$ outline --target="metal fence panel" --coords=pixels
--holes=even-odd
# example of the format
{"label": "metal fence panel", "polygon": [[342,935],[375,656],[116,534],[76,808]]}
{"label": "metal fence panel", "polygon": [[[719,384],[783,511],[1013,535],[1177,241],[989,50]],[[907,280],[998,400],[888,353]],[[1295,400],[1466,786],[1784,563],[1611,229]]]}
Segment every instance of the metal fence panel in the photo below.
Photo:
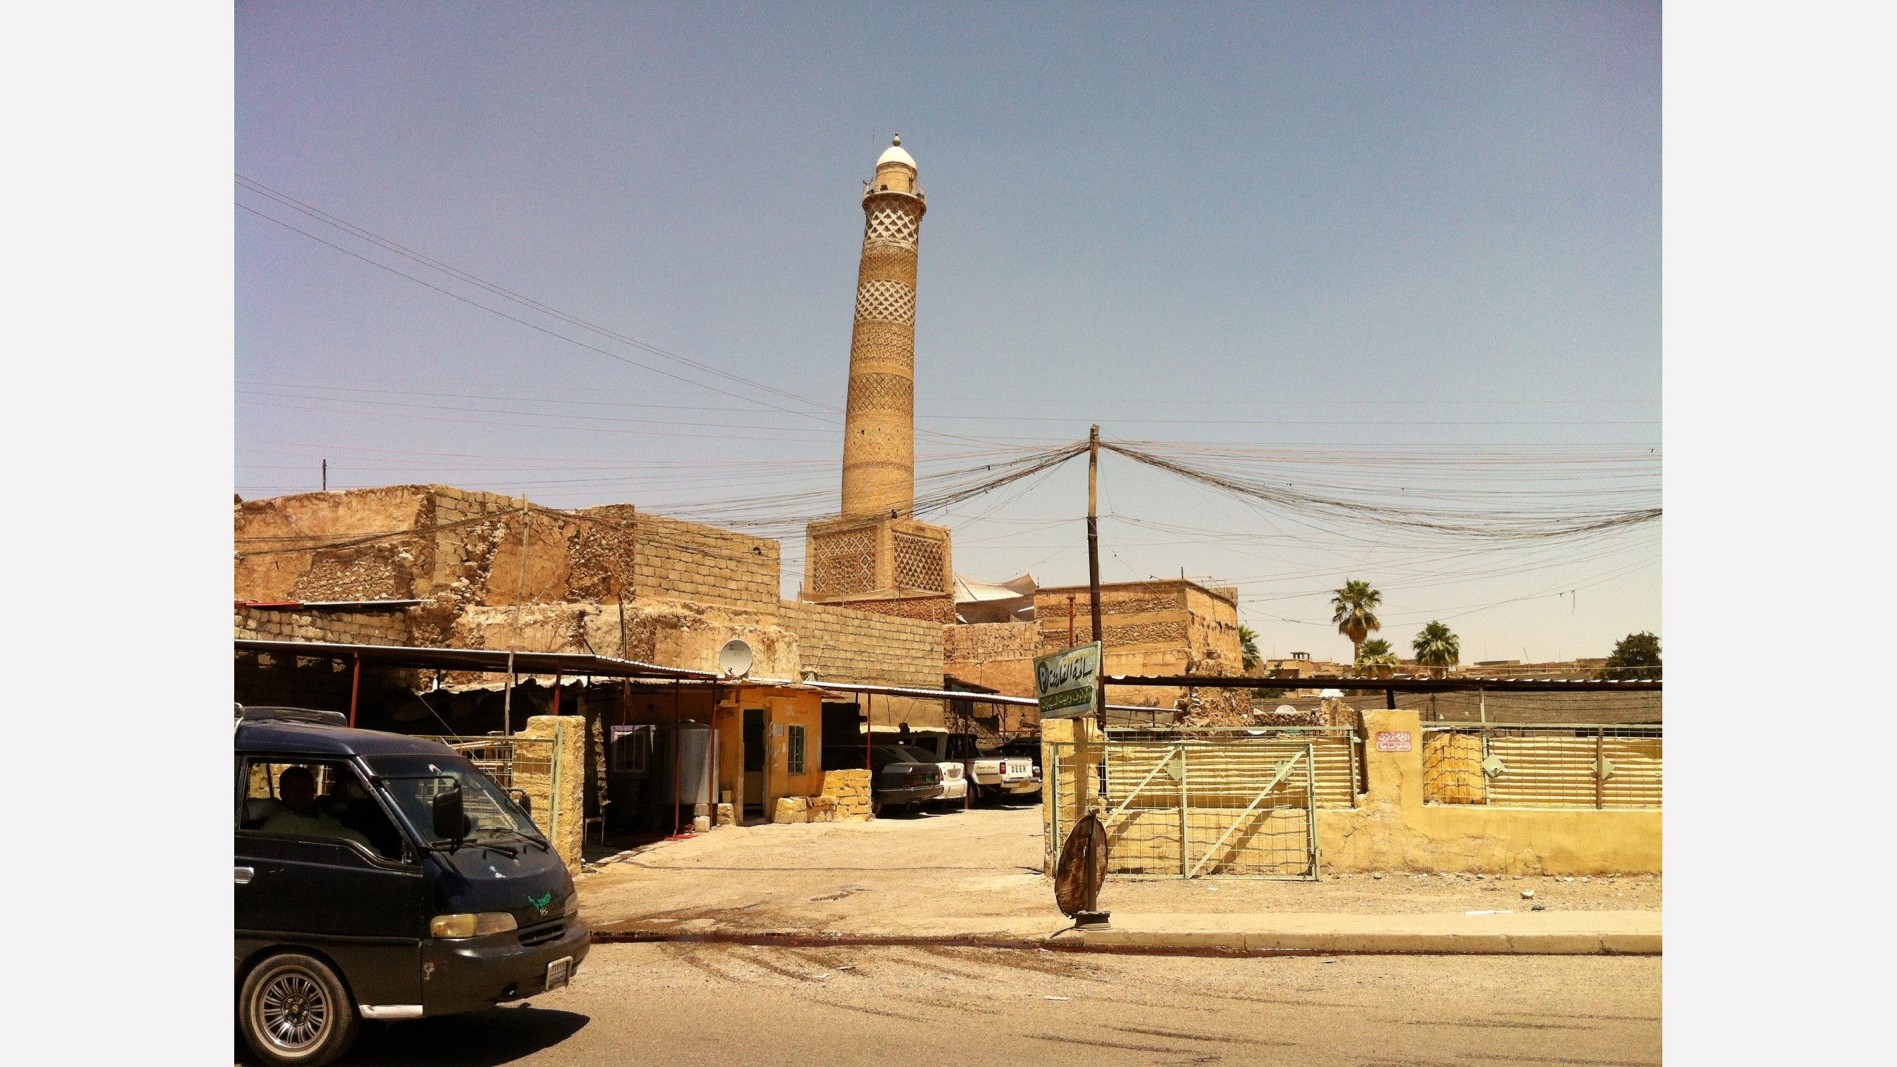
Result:
{"label": "metal fence panel", "polygon": [[[1104,745],[1104,762],[1090,762],[1087,792],[1099,796],[1109,840],[1109,871],[1114,874],[1183,877],[1210,875],[1314,879],[1317,874],[1315,807],[1352,805],[1355,800],[1354,779],[1360,758],[1350,732],[1231,731],[1208,737],[1118,736]],[[1050,744],[1050,848],[1058,849],[1062,827],[1073,823],[1075,744]]]}
{"label": "metal fence panel", "polygon": [[1622,809],[1662,807],[1663,763],[1660,727],[1597,726],[1593,727],[1447,724],[1425,724],[1424,757],[1424,802],[1432,804],[1473,804],[1493,807]]}

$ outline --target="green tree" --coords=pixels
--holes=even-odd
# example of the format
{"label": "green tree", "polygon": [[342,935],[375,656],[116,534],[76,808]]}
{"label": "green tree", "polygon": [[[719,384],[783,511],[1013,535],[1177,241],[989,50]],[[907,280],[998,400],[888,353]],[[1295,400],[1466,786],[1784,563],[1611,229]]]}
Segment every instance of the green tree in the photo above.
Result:
{"label": "green tree", "polygon": [[1239,628],[1239,637],[1241,646],[1242,664],[1244,669],[1249,670],[1260,665],[1263,662],[1256,643],[1256,634],[1253,629],[1246,625],[1241,624]]}
{"label": "green tree", "polygon": [[1459,663],[1459,638],[1442,622],[1432,620],[1418,634],[1412,643],[1418,664],[1434,668],[1439,676],[1449,667]]}
{"label": "green tree", "polygon": [[1606,680],[1662,679],[1661,642],[1656,635],[1645,631],[1628,635],[1617,643],[1599,677]]}
{"label": "green tree", "polygon": [[1361,665],[1373,667],[1392,666],[1398,664],[1398,658],[1386,640],[1379,638],[1365,640],[1358,653],[1358,660]]}
{"label": "green tree", "polygon": [[1374,612],[1380,605],[1381,593],[1367,582],[1347,579],[1345,586],[1334,591],[1332,620],[1340,633],[1351,640],[1353,647],[1353,664],[1361,662],[1361,648],[1368,634],[1380,629],[1380,621]]}

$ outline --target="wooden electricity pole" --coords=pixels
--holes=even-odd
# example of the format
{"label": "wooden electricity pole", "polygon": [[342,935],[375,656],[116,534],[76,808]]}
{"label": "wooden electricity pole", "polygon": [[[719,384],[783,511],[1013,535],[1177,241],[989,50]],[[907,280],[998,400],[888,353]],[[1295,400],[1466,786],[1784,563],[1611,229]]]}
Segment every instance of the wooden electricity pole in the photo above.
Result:
{"label": "wooden electricity pole", "polygon": [[1097,424],[1091,427],[1089,441],[1087,539],[1088,543],[1090,599],[1092,636],[1101,646],[1101,662],[1097,664],[1095,708],[1096,723],[1104,741],[1106,729],[1106,706],[1104,684],[1104,652],[1097,524],[1097,478],[1099,447],[1099,430]]}

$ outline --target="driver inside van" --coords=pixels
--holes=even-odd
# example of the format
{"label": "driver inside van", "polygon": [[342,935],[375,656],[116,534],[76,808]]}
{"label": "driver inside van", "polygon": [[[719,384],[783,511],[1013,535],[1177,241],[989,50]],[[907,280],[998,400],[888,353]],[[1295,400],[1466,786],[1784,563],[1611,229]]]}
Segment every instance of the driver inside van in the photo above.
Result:
{"label": "driver inside van", "polygon": [[278,780],[278,791],[283,807],[268,818],[261,827],[262,832],[308,837],[334,838],[353,841],[370,848],[367,838],[347,827],[333,816],[318,807],[315,778],[307,767],[293,766],[282,771]]}

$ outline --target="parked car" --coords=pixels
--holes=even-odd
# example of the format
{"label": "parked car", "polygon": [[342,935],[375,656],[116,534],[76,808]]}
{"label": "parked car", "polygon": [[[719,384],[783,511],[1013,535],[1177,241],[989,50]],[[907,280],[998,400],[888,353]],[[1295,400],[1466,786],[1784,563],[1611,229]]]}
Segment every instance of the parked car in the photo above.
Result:
{"label": "parked car", "polygon": [[935,763],[941,773],[942,792],[931,801],[931,806],[954,810],[958,810],[965,806],[969,790],[969,783],[964,765],[960,760],[943,757],[917,745],[904,744],[890,746],[904,751],[917,760]]}
{"label": "parked car", "polygon": [[568,869],[522,805],[466,759],[438,741],[348,727],[339,712],[237,707],[234,734],[235,1005],[238,1028],[258,1059],[277,1066],[317,1067],[345,1054],[362,1020],[400,1020],[478,1011],[566,986],[588,954],[590,937]]}
{"label": "parked car", "polygon": [[943,792],[943,776],[940,766],[925,754],[895,745],[876,745],[871,750],[872,790],[872,814],[876,815],[939,799]]}
{"label": "parked car", "polygon": [[929,753],[946,767],[959,767],[967,792],[976,801],[999,800],[1014,796],[1030,796],[1039,792],[1040,786],[1033,759],[1001,754],[983,754],[978,751],[978,737],[970,732],[916,732],[906,745]]}
{"label": "parked car", "polygon": [[1027,767],[1027,776],[1009,786],[1006,791],[1007,796],[1031,797],[1038,795],[1042,789],[1044,769],[1041,765],[1041,744],[1038,736],[1017,738],[998,747],[990,754],[996,757],[1005,758],[1011,762],[1019,761]]}

